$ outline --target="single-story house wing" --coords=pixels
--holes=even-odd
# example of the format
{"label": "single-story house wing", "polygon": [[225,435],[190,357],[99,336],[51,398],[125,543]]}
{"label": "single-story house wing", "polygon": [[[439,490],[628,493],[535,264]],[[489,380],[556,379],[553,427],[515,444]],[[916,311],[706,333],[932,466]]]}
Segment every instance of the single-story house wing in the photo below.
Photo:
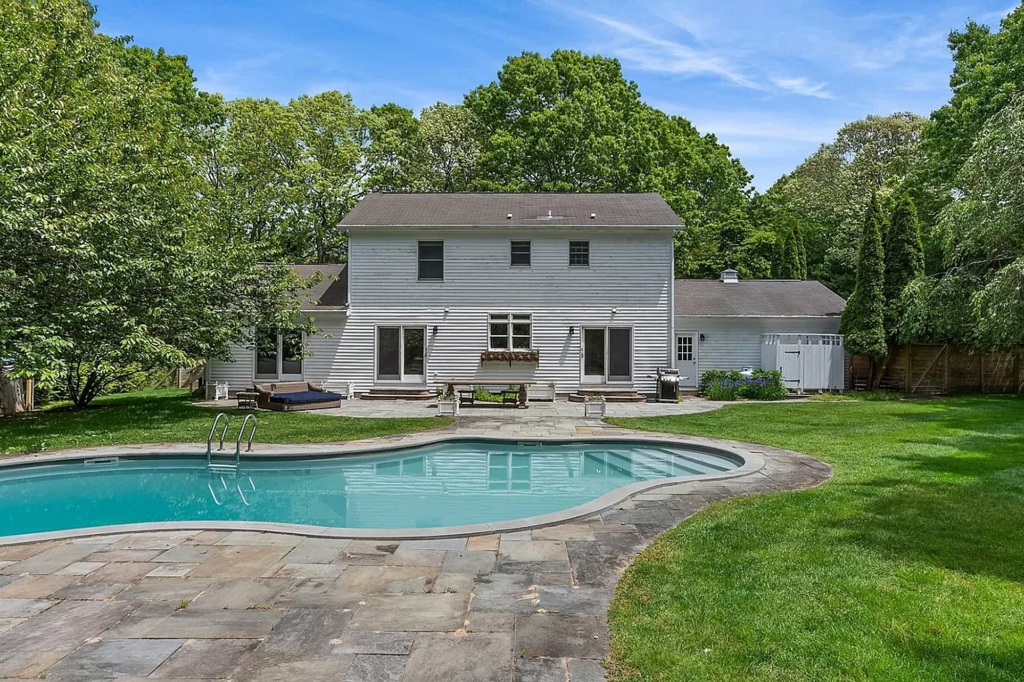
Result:
{"label": "single-story house wing", "polygon": [[[683,386],[696,386],[701,374],[708,370],[735,370],[743,368],[781,369],[782,363],[774,360],[766,366],[767,359],[777,352],[765,348],[782,342],[786,345],[843,347],[839,331],[840,316],[845,305],[845,300],[820,282],[795,280],[741,280],[735,270],[726,270],[718,280],[680,279],[675,281],[675,358]],[[843,361],[839,361],[839,376],[823,383],[836,385],[814,385],[824,382],[805,380],[800,387],[807,389],[828,388],[842,390],[843,386]],[[830,377],[838,370],[830,365]]]}

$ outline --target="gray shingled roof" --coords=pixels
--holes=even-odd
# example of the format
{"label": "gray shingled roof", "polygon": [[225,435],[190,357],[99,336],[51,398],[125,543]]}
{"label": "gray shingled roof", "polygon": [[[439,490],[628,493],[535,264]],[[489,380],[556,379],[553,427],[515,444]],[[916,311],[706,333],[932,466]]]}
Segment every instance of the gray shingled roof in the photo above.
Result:
{"label": "gray shingled roof", "polygon": [[323,274],[321,281],[312,287],[303,291],[303,310],[326,310],[343,308],[347,306],[348,275],[346,264],[319,264],[317,265],[290,265],[291,269],[304,279],[308,279],[318,272]]}
{"label": "gray shingled roof", "polygon": [[743,280],[733,283],[724,283],[719,280],[680,279],[675,281],[675,310],[677,316],[754,316],[777,317],[839,316],[845,305],[845,300],[818,281],[774,280]]}
{"label": "gray shingled roof", "polygon": [[576,193],[540,193],[526,194],[504,193],[375,193],[366,196],[342,221],[342,226],[552,226],[681,226],[679,219],[658,193],[616,194]]}

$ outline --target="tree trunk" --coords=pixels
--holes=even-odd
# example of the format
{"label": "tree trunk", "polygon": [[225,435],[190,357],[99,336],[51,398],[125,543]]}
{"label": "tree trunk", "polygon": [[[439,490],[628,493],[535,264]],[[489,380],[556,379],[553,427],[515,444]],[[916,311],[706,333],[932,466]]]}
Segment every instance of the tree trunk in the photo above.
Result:
{"label": "tree trunk", "polygon": [[[886,356],[882,358],[881,365],[878,369],[877,373],[873,371],[873,379],[871,384],[872,390],[878,390],[882,380],[888,370],[891,361],[897,348],[891,343],[887,345],[887,351]],[[877,359],[872,358],[872,365],[873,369]]]}
{"label": "tree trunk", "polygon": [[3,376],[0,380],[0,415],[12,415],[26,410],[27,406],[25,398],[24,385],[21,379],[10,379]]}

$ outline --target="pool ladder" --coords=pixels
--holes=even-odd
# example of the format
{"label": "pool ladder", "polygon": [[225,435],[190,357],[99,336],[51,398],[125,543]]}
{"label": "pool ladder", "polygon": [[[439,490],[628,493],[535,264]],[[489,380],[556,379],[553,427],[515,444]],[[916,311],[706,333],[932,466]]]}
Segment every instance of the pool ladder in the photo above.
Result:
{"label": "pool ladder", "polygon": [[223,425],[220,432],[217,452],[223,452],[225,435],[229,425],[229,416],[224,413],[217,413],[208,435],[206,452],[208,469],[215,472],[223,472],[236,473],[240,462],[241,442],[251,419],[252,424],[248,434],[246,452],[251,452],[257,426],[257,420],[254,414],[248,414],[243,421],[236,440],[236,446],[234,454],[234,462],[214,461],[212,443],[218,426],[223,418]]}
{"label": "pool ladder", "polygon": [[[251,505],[241,482],[235,481],[235,487],[241,500],[246,507]],[[213,485],[213,480],[208,483],[208,488],[212,498],[217,506],[221,506],[223,503],[222,499],[218,497],[217,493]],[[221,484],[222,492],[230,492],[229,486],[222,473],[218,478]],[[246,480],[250,493],[256,491],[256,487],[250,475]]]}

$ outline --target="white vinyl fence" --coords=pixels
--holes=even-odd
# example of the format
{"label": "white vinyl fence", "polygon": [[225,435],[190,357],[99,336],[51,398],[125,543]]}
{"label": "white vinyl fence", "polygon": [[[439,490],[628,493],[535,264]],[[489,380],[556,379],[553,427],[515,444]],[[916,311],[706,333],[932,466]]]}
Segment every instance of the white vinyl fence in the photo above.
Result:
{"label": "white vinyl fence", "polygon": [[828,334],[767,333],[762,335],[761,354],[761,367],[766,370],[781,370],[786,387],[797,392],[828,390],[842,391],[845,387],[845,354],[842,335]]}

